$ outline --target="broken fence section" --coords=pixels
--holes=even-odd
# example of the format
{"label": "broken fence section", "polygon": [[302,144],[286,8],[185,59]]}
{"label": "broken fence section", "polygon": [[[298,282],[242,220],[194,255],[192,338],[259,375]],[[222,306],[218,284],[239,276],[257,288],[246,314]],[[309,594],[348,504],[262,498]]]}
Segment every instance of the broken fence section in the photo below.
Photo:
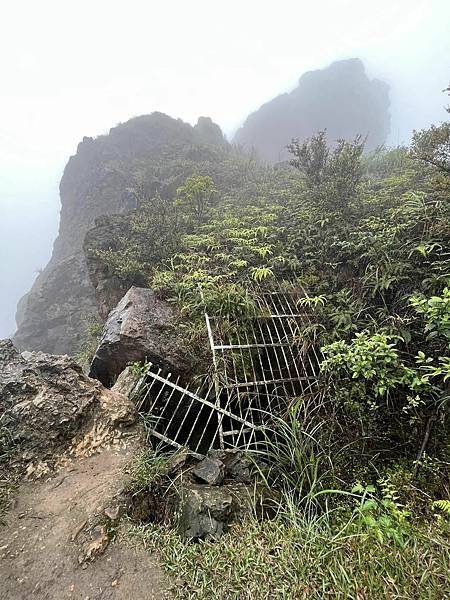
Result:
{"label": "broken fence section", "polygon": [[292,399],[314,390],[317,380],[319,357],[314,348],[306,349],[299,333],[306,314],[299,312],[297,299],[288,293],[276,292],[257,298],[258,316],[245,320],[241,327],[226,328],[221,318],[205,314],[213,365],[213,375],[199,380],[197,384],[181,382],[179,377],[150,364],[140,387],[138,410],[146,416],[148,430],[154,438],[177,448],[188,447],[193,456],[202,457],[212,448],[239,448],[248,450],[257,447],[263,438],[261,431],[273,415],[282,415]]}

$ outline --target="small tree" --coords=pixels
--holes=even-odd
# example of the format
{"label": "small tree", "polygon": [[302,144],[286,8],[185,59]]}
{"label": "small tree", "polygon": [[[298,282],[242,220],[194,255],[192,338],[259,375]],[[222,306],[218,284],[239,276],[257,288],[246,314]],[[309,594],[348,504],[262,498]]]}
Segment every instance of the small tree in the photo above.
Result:
{"label": "small tree", "polygon": [[329,154],[325,130],[324,129],[302,143],[297,139],[293,139],[291,143],[287,146],[288,151],[295,157],[289,163],[303,173],[306,183],[310,187],[319,185],[323,180],[326,170]]}
{"label": "small tree", "polygon": [[[420,131],[414,131],[412,140],[412,144],[410,154],[412,158],[419,160],[435,167],[445,174],[450,175],[450,122],[447,121],[438,126],[433,125],[428,129],[424,129]],[[450,113],[450,107],[446,107],[446,111]],[[450,92],[450,86],[445,91]]]}
{"label": "small tree", "polygon": [[287,147],[289,151],[294,157],[289,163],[304,175],[306,184],[319,208],[325,212],[334,212],[346,213],[350,202],[355,196],[361,179],[363,170],[361,158],[364,148],[365,141],[361,136],[357,136],[353,141],[337,140],[336,146],[331,150],[328,146],[325,131],[320,131],[301,144],[298,140],[293,140]]}
{"label": "small tree", "polygon": [[185,207],[192,213],[199,222],[203,220],[204,215],[213,194],[217,192],[215,188],[214,183],[211,177],[198,175],[194,174],[187,178],[184,185],[177,189],[177,205]]}

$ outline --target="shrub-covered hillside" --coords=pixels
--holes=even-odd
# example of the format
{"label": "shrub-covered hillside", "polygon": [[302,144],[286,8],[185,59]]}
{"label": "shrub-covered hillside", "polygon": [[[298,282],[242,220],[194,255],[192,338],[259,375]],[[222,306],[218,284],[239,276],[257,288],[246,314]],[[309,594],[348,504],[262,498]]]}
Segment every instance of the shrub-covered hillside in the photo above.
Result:
{"label": "shrub-covered hillside", "polygon": [[[435,498],[448,496],[448,397],[450,321],[450,225],[448,156],[435,166],[429,155],[432,143],[442,155],[442,131],[431,138],[429,131],[416,134],[413,147],[363,154],[364,141],[342,142],[330,150],[324,131],[301,144],[294,140],[290,145],[291,164],[276,168],[262,166],[232,150],[210,149],[193,166],[188,155],[159,164],[158,177],[165,180],[170,192],[147,198],[144,191],[155,174],[155,165],[135,164],[134,175],[140,182],[139,208],[119,218],[120,234],[108,248],[90,250],[127,287],[132,284],[149,286],[179,305],[188,344],[204,337],[203,308],[227,318],[231,325],[256,310],[253,296],[266,288],[294,288],[302,291],[298,302],[305,314],[304,328],[298,332],[306,348],[313,344],[323,352],[321,406],[308,419],[320,419],[326,452],[334,451],[332,482],[378,479],[384,471],[420,479]],[[177,189],[170,188],[170,177],[176,173],[178,181],[183,170],[191,173]],[[345,458],[341,465],[341,451],[345,446]]]}
{"label": "shrub-covered hillside", "polygon": [[[124,289],[133,284],[151,287],[179,308],[179,324],[194,352],[208,348],[203,312],[221,316],[227,327],[245,328],[246,319],[258,311],[255,297],[267,290],[292,290],[304,319],[297,335],[304,353],[313,347],[322,354],[318,394],[293,398],[288,413],[274,417],[275,436],[269,444],[264,478],[280,495],[281,519],[267,528],[254,524],[252,541],[237,530],[224,539],[219,552],[232,552],[231,563],[249,552],[248,565],[270,570],[271,553],[255,562],[254,543],[266,547],[285,539],[280,551],[280,570],[288,569],[295,590],[313,589],[312,597],[350,597],[363,581],[362,599],[380,597],[380,584],[371,565],[378,563],[389,597],[439,597],[439,582],[449,557],[447,541],[450,494],[450,354],[450,179],[449,124],[415,133],[411,148],[381,149],[365,155],[362,138],[329,146],[325,131],[302,143],[294,140],[288,146],[292,161],[275,167],[262,165],[230,148],[208,149],[194,165],[187,154],[159,162],[158,179],[167,183],[155,197],[145,193],[155,174],[155,165],[136,164],[131,173],[139,184],[137,209],[105,221],[102,226],[115,232],[108,244],[87,246],[88,257],[102,264],[104,272],[122,282]],[[191,566],[198,560],[218,565],[218,550],[208,546],[172,554],[175,542],[147,529],[144,537],[151,546],[162,548],[168,568],[181,570],[194,591],[202,588]],[[224,595],[230,585],[245,597],[266,597],[264,586],[254,590],[255,579],[220,581]],[[275,586],[274,597],[284,597],[284,587],[275,568],[268,584]],[[287,558],[296,555],[308,565],[308,575],[297,572]],[[330,546],[333,566],[328,569],[322,550]],[[394,565],[409,564],[412,572],[396,572]],[[426,535],[435,535],[436,549],[424,543]],[[304,555],[305,544],[315,544],[314,554]],[[421,574],[419,564],[429,558],[431,566]],[[428,582],[425,595],[418,579],[425,576]],[[335,575],[343,568],[349,573],[347,578]],[[174,173],[181,184],[170,185]],[[307,519],[323,519],[312,527]],[[347,552],[357,552],[357,562]],[[215,577],[206,568],[205,578]],[[241,553],[232,553],[236,543]]]}

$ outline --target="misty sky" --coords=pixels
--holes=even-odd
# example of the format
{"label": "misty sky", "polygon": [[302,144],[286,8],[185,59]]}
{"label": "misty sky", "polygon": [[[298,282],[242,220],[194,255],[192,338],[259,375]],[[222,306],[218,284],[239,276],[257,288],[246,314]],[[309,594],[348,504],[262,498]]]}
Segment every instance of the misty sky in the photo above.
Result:
{"label": "misty sky", "polygon": [[102,0],[1,0],[0,70],[0,338],[13,333],[16,300],[30,287],[38,269],[46,265],[56,233],[59,212],[58,183],[65,164],[83,135],[94,136],[131,117],[159,110],[193,123],[199,115],[211,116],[229,136],[249,112],[278,93],[292,89],[303,71],[327,66],[332,60],[358,56],[364,60],[370,77],[379,77],[391,84],[392,144],[408,140],[411,128],[419,128],[446,118],[443,108],[447,98],[440,91],[450,83],[450,0],[348,0],[284,1],[246,0],[221,2],[198,0],[126,1]]}

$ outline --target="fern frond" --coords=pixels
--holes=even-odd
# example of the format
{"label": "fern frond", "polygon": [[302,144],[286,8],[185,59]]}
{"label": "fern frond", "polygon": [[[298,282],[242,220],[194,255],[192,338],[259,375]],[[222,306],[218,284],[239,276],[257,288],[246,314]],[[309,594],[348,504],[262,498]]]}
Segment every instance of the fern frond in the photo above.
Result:
{"label": "fern frond", "polygon": [[441,499],[443,500],[438,500],[433,502],[433,506],[438,508],[450,516],[450,499]]}

